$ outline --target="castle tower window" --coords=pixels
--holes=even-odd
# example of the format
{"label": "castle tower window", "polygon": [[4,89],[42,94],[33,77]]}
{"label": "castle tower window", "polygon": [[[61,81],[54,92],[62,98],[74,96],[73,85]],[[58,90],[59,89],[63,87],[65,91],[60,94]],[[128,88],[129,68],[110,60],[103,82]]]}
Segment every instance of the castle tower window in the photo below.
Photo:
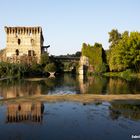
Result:
{"label": "castle tower window", "polygon": [[16,50],[16,56],[20,55],[19,54],[19,50],[17,48]]}
{"label": "castle tower window", "polygon": [[31,50],[28,51],[28,56],[31,56]]}
{"label": "castle tower window", "polygon": [[32,38],[31,40],[31,45],[34,46],[34,42],[35,42]]}
{"label": "castle tower window", "polygon": [[28,50],[28,56],[35,56],[35,54],[34,50]]}
{"label": "castle tower window", "polygon": [[21,40],[19,38],[18,40],[18,45],[22,44],[21,43]]}

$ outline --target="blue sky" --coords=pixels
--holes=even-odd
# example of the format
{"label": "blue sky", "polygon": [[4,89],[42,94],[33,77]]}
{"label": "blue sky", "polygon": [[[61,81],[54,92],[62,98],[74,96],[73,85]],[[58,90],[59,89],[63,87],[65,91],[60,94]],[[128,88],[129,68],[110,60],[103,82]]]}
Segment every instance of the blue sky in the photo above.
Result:
{"label": "blue sky", "polygon": [[42,26],[43,30],[43,34],[45,39],[44,45],[50,44],[51,46],[48,50],[50,54],[58,55],[63,54],[67,54],[67,53],[71,54],[81,50],[82,44],[83,42],[93,44],[96,42],[102,43],[104,48],[107,49],[109,45],[108,42],[108,32],[112,30],[113,28],[117,29],[121,32],[126,30],[131,31],[140,31],[140,0],[0,0],[0,49],[5,48],[5,37],[4,26]]}

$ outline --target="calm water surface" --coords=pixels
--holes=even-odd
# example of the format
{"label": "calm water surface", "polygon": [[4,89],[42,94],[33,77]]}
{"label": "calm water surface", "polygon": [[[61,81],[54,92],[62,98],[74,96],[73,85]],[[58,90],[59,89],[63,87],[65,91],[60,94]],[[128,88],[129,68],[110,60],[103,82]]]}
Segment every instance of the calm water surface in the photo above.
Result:
{"label": "calm water surface", "polygon": [[[131,135],[140,135],[140,102],[117,102],[107,102],[88,104],[77,103],[73,102],[61,102],[49,103],[37,102],[11,103],[5,102],[0,104],[0,140],[119,140],[132,140]],[[14,80],[10,80],[0,81],[0,98],[5,98],[21,97],[35,95],[48,95],[59,94],[57,95],[66,94],[140,94],[140,80],[136,79],[129,81],[123,80],[125,79],[98,77],[89,77],[85,78],[81,77],[77,77],[70,75],[64,75],[54,78],[36,79]]]}
{"label": "calm water surface", "polygon": [[66,102],[46,103],[36,102],[38,103],[24,102],[25,103],[11,104],[5,104],[0,106],[0,139],[3,140],[48,140],[46,139],[53,140],[85,140],[127,140],[131,139],[131,135],[140,135],[140,104],[123,104],[118,102],[110,103],[106,102],[95,104],[87,104],[87,105],[80,103]]}
{"label": "calm water surface", "polygon": [[35,78],[23,80],[10,80],[0,81],[0,98],[8,98],[26,96],[35,95],[39,95],[44,94],[42,95],[53,94],[139,94],[140,92],[140,81],[139,79],[135,79],[128,81],[123,79],[117,78],[94,77],[87,77],[85,78],[77,76],[74,76],[67,74],[54,78],[37,79]]}

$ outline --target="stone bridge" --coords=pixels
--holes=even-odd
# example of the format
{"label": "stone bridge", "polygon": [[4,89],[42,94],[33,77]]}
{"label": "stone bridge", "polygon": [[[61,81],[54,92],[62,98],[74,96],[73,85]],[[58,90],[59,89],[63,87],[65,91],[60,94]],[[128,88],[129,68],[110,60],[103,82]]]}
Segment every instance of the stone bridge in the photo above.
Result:
{"label": "stone bridge", "polygon": [[80,75],[85,75],[88,70],[89,65],[89,61],[88,57],[84,56],[79,57],[75,57],[69,56],[71,57],[66,56],[68,57],[64,56],[56,56],[54,57],[56,61],[57,60],[58,60],[62,62],[78,62],[79,63],[79,67],[78,72]]}
{"label": "stone bridge", "polygon": [[75,57],[69,56],[71,57],[59,56],[56,56],[54,57],[56,61],[57,60],[65,62],[79,62],[80,61],[80,57]]}
{"label": "stone bridge", "polygon": [[79,62],[80,61],[80,57],[72,56],[56,56],[53,58],[57,61],[61,62],[64,66],[64,72],[74,72],[75,74],[76,70],[76,66]]}

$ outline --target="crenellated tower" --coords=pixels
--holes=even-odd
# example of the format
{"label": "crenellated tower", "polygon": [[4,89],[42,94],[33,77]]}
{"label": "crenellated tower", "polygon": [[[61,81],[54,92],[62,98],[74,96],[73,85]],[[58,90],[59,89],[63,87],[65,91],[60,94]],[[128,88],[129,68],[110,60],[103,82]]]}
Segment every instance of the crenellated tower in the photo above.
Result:
{"label": "crenellated tower", "polygon": [[36,61],[38,64],[40,61],[40,57],[42,52],[43,54],[43,44],[44,40],[43,36],[42,29],[41,27],[5,27],[6,36],[6,49],[5,51],[6,61],[12,62],[16,62],[19,63],[23,61],[27,61],[29,64],[32,61]]}

